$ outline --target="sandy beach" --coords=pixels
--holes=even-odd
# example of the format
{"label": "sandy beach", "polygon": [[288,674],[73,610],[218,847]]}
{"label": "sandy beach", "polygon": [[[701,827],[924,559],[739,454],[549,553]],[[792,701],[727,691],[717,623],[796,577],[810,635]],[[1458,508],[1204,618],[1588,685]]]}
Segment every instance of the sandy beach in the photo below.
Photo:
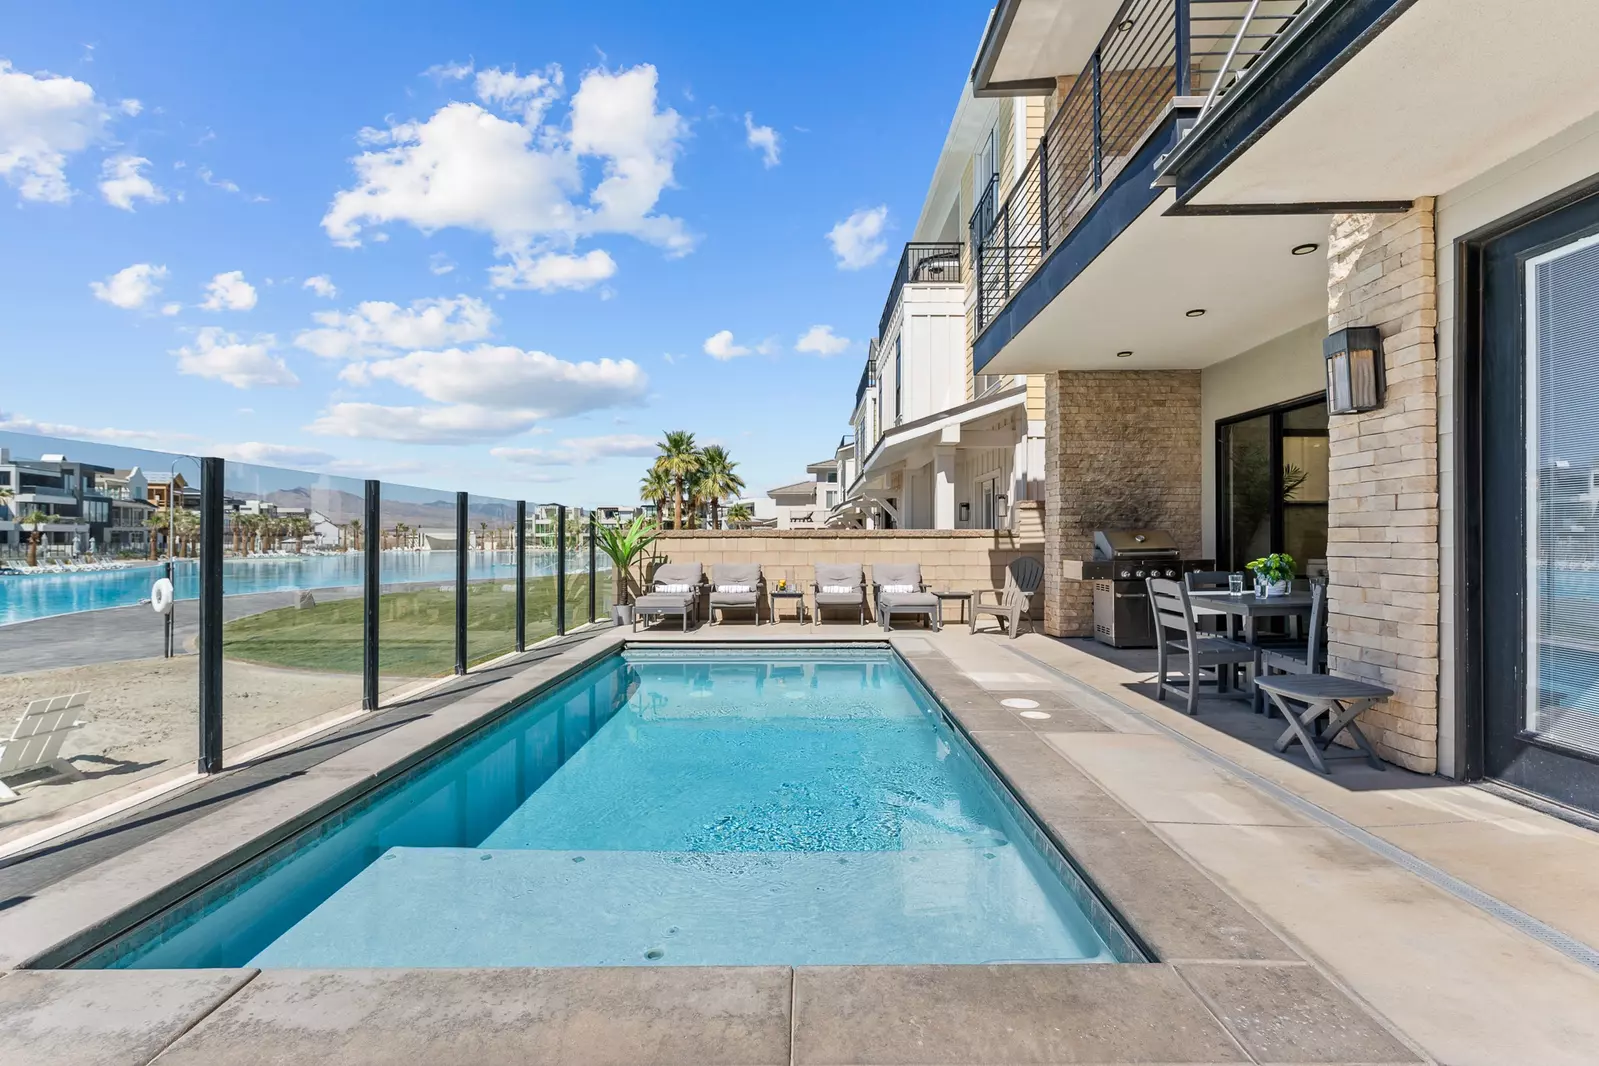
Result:
{"label": "sandy beach", "polygon": [[[0,806],[0,831],[10,837],[66,808],[148,777],[192,768],[197,758],[198,658],[190,655],[169,659],[141,659],[0,676],[0,736],[7,736],[28,700],[79,692],[89,694],[83,716],[89,723],[68,738],[62,751],[84,780],[15,778],[8,782],[23,798]],[[224,745],[232,747],[359,706],[361,681],[358,675],[298,671],[229,660],[224,671]],[[413,683],[413,679],[384,678],[385,691]]]}

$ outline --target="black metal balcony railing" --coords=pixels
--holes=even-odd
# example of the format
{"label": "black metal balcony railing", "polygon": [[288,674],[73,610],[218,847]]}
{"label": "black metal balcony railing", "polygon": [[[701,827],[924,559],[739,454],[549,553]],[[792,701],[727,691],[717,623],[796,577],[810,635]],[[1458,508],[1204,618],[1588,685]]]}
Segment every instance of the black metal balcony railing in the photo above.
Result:
{"label": "black metal balcony railing", "polygon": [[876,384],[876,373],[875,369],[876,353],[875,343],[869,346],[868,357],[862,371],[856,394],[856,406],[858,407],[864,398],[867,389]]}
{"label": "black metal balcony railing", "polygon": [[1235,85],[1306,5],[1306,0],[1125,0],[1087,65],[1076,78],[1025,167],[1000,203],[1000,180],[995,175],[978,195],[969,223],[976,296],[976,331],[981,333],[1083,217],[1141,147],[1150,130],[1176,98],[1203,95],[1211,104]]}
{"label": "black metal balcony railing", "polygon": [[961,244],[957,242],[914,242],[906,244],[880,319],[878,338],[884,335],[903,286],[910,283],[939,282],[961,282]]}

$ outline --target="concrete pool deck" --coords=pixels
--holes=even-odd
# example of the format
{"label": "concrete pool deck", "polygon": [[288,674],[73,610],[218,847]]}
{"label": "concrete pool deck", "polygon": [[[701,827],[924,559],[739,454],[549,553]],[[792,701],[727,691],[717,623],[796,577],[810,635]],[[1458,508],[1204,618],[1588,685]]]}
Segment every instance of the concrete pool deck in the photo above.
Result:
{"label": "concrete pool deck", "polygon": [[[1230,711],[1189,719],[1141,694],[1145,675],[1071,644],[1028,635],[1013,642],[952,627],[939,634],[902,630],[889,636],[959,724],[1160,962],[1065,966],[339,971],[16,971],[0,976],[0,1060],[7,1063],[388,1062],[424,1056],[443,1062],[1089,1063],[1308,1062],[1582,1063],[1599,1043],[1599,972],[1449,893],[1284,800],[1289,793],[1416,853],[1573,937],[1592,944],[1599,837],[1473,788],[1337,764],[1330,779],[1206,722]],[[0,968],[59,964],[259,852],[338,805],[495,715],[516,696],[539,688],[624,641],[884,640],[877,628],[724,625],[688,633],[608,631],[494,673],[308,765],[258,781],[164,832],[26,884],[0,868]],[[1030,699],[1049,719],[1022,718],[1001,699]]]}

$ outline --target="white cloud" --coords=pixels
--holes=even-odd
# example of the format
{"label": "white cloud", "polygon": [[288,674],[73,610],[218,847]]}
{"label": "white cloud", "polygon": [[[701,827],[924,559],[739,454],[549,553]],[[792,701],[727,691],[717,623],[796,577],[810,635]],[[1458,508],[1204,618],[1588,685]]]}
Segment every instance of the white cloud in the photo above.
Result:
{"label": "white cloud", "polygon": [[642,401],[648,377],[634,361],[605,359],[574,364],[543,352],[507,346],[483,345],[471,350],[416,351],[404,356],[367,363],[365,373],[373,380],[389,380],[439,403],[473,404],[491,408],[540,410],[553,418]]}
{"label": "white cloud", "polygon": [[526,125],[535,126],[542,121],[544,115],[564,91],[564,75],[561,67],[552,64],[543,71],[518,77],[514,69],[507,71],[494,68],[477,71],[474,85],[477,96],[483,103],[518,112]]}
{"label": "white cloud", "polygon": [[470,60],[464,63],[451,62],[432,65],[423,71],[423,75],[441,83],[447,80],[461,80],[470,76],[474,70],[474,63]]}
{"label": "white cloud", "polygon": [[109,276],[103,281],[92,281],[89,287],[96,298],[117,307],[129,310],[140,309],[150,300],[161,292],[160,283],[169,275],[166,267],[140,262],[127,267]]}
{"label": "white cloud", "polygon": [[96,428],[41,421],[0,411],[0,431],[6,431],[83,440],[128,443],[156,444],[170,447],[179,444],[198,440],[192,435],[167,431],[132,430],[108,427]]}
{"label": "white cloud", "polygon": [[536,465],[563,465],[584,464],[603,458],[622,456],[654,456],[659,449],[655,438],[636,434],[617,434],[601,436],[567,439],[551,449],[498,447],[490,450],[491,455],[514,463]]}
{"label": "white cloud", "polygon": [[180,313],[182,309],[181,303],[175,302],[170,302],[162,305],[159,312],[164,316],[174,316]]}
{"label": "white cloud", "polygon": [[848,338],[840,337],[834,333],[830,325],[813,325],[798,340],[795,345],[795,351],[813,354],[825,357],[839,354],[849,349],[852,343]]}
{"label": "white cloud", "polygon": [[212,451],[221,457],[239,462],[264,465],[299,467],[319,467],[337,462],[334,456],[326,452],[309,448],[251,441],[232,444],[215,445]]}
{"label": "white cloud", "polygon": [[703,345],[703,352],[720,361],[726,361],[753,353],[753,349],[749,347],[735,344],[731,330],[721,330],[706,339]]}
{"label": "white cloud", "polygon": [[272,355],[276,339],[271,335],[262,335],[249,342],[242,341],[237,335],[214,326],[200,329],[193,346],[186,345],[174,351],[180,373],[224,382],[236,388],[245,389],[260,386],[292,386],[298,384],[298,379],[281,359]]}
{"label": "white cloud", "polygon": [[761,152],[763,156],[763,163],[766,168],[778,166],[780,155],[780,137],[772,126],[754,124],[752,113],[746,112],[744,118],[748,146]]}
{"label": "white cloud", "polygon": [[447,254],[440,252],[432,254],[429,258],[429,269],[432,274],[441,276],[454,271],[457,267]]}
{"label": "white cloud", "polygon": [[875,263],[887,249],[887,243],[881,237],[886,225],[888,210],[886,204],[874,208],[857,210],[844,220],[836,224],[826,235],[838,260],[839,269],[858,270]]}
{"label": "white cloud", "polygon": [[301,287],[313,291],[316,295],[330,299],[336,297],[338,290],[328,275],[318,275],[307,278]]}
{"label": "white cloud", "polygon": [[377,404],[344,402],[332,405],[306,429],[321,435],[425,444],[462,444],[513,436],[532,427],[543,416],[540,411],[496,410],[472,405],[428,406],[386,406]]}
{"label": "white cloud", "polygon": [[244,280],[243,271],[232,271],[216,274],[206,287],[206,297],[199,306],[204,310],[215,311],[227,310],[244,311],[252,309],[257,304],[257,293],[254,287]]}
{"label": "white cloud", "polygon": [[152,203],[166,202],[168,196],[141,172],[142,168],[149,166],[151,162],[147,158],[129,155],[120,155],[105,160],[102,165],[102,178],[99,188],[106,202],[123,210],[132,211],[135,199],[142,199]]}
{"label": "white cloud", "polygon": [[607,251],[596,249],[582,255],[547,253],[536,258],[515,254],[510,265],[498,265],[490,268],[491,283],[495,288],[516,289],[531,289],[547,293],[564,289],[581,290],[589,288],[614,276],[618,266]]}
{"label": "white cloud", "polygon": [[407,309],[387,301],[368,301],[347,312],[331,311],[315,312],[312,317],[320,326],[295,335],[295,345],[325,358],[365,358],[391,354],[396,350],[408,350],[456,345],[488,337],[496,320],[488,305],[475,297],[462,295],[452,298],[435,298],[413,301]]}
{"label": "white cloud", "polygon": [[[528,75],[485,70],[474,83],[485,100],[521,109],[511,118],[500,116],[474,102],[447,103],[425,120],[391,124],[386,130],[363,130],[362,141],[369,149],[353,159],[356,183],[335,195],[321,223],[330,238],[345,247],[380,238],[382,225],[402,222],[428,234],[451,226],[491,235],[497,255],[528,261],[552,252],[571,253],[579,240],[603,234],[626,234],[654,244],[673,254],[687,254],[694,242],[681,220],[655,212],[661,195],[673,182],[674,164],[688,127],[675,110],[658,106],[656,69],[643,65],[622,71],[588,70],[571,99],[566,125],[538,125],[543,113],[562,91],[559,67]],[[598,161],[599,180],[590,187],[584,172],[586,160]]]}
{"label": "white cloud", "polygon": [[68,203],[73,193],[65,172],[67,159],[103,137],[111,115],[89,84],[73,78],[44,73],[35,76],[13,70],[11,63],[0,58],[0,176],[17,189],[22,200],[57,203]]}
{"label": "white cloud", "polygon": [[136,117],[144,110],[144,106],[141,101],[135,98],[126,98],[119,101],[117,105],[118,110],[123,114],[130,117]]}

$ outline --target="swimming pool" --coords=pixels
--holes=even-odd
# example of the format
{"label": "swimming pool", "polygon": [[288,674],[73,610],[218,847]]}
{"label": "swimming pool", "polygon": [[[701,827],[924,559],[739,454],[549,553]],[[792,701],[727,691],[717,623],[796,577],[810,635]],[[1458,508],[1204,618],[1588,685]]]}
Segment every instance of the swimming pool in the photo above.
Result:
{"label": "swimming pool", "polygon": [[1063,962],[1125,961],[1134,950],[987,769],[894,652],[884,646],[823,649],[634,648],[600,661],[430,761],[79,963],[91,967],[408,967]]}
{"label": "swimming pool", "polygon": [[[162,574],[162,563],[148,563],[121,570],[87,571],[56,574],[0,575],[0,625],[84,611],[136,605],[150,596],[151,583]],[[223,560],[225,595],[361,586],[363,579],[364,556],[357,552]],[[388,585],[455,581],[455,553],[451,551],[396,551],[383,553],[380,569],[381,582]],[[512,579],[515,575],[515,552],[506,551],[473,551],[468,554],[468,580]],[[198,562],[190,558],[173,561],[176,599],[189,601],[198,597]],[[527,575],[531,577],[555,573],[555,553],[528,554]],[[568,559],[568,573],[586,572],[587,560],[573,555]]]}

